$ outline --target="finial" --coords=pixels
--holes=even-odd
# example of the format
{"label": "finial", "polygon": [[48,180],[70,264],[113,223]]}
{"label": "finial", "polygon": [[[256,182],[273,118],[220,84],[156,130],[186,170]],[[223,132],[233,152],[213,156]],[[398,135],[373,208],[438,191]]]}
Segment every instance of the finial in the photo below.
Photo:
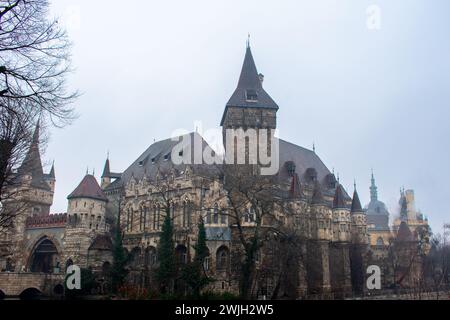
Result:
{"label": "finial", "polygon": [[110,156],[109,150],[108,148],[107,153],[107,159],[109,159],[109,154]]}
{"label": "finial", "polygon": [[247,43],[247,48],[251,47],[250,46],[250,33],[248,33],[248,37],[247,41],[246,45]]}
{"label": "finial", "polygon": [[93,168],[93,170],[92,175],[95,176],[95,168]]}
{"label": "finial", "polygon": [[315,154],[315,144],[313,140],[313,151]]}
{"label": "finial", "polygon": [[340,183],[339,171],[337,174],[337,182]]}
{"label": "finial", "polygon": [[332,173],[334,176],[335,173],[334,166],[332,169]]}
{"label": "finial", "polygon": [[88,175],[88,167],[87,165],[86,171],[86,175]]}
{"label": "finial", "polygon": [[356,179],[354,179],[354,190],[356,190]]}

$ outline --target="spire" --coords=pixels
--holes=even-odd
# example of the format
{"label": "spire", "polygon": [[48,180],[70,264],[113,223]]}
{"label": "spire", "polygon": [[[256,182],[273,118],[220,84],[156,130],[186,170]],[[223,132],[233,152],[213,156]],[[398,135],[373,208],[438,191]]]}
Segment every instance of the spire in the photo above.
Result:
{"label": "spire", "polygon": [[401,207],[400,211],[400,215],[401,221],[407,221],[408,214],[407,211],[407,200],[404,194],[402,194],[399,202]]}
{"label": "spire", "polygon": [[55,179],[55,171],[54,166],[54,162],[53,160],[52,166],[50,172],[48,176],[53,179]]}
{"label": "spire", "polygon": [[265,108],[278,110],[278,106],[275,102],[263,88],[262,85],[262,75],[258,74],[258,72],[253,58],[249,42],[247,39],[247,44],[246,51],[237,87],[226,105],[226,107],[220,124],[223,125],[228,107],[236,107]]}
{"label": "spire", "polygon": [[336,189],[333,201],[333,209],[347,208],[346,207],[344,196],[344,193],[341,184],[338,184],[336,188]]}
{"label": "spire", "polygon": [[240,76],[238,84],[238,88],[253,89],[263,88],[262,87],[254,60],[249,43],[248,43]]}
{"label": "spire", "polygon": [[105,162],[105,163],[103,171],[101,178],[106,177],[108,177],[110,174],[110,168],[109,157],[108,157]]}
{"label": "spire", "polygon": [[377,186],[375,184],[375,180],[373,172],[373,168],[372,171],[371,176],[371,180],[370,193],[371,201],[377,201]]}
{"label": "spire", "polygon": [[43,170],[42,165],[39,148],[40,126],[40,120],[37,121],[36,127],[34,131],[30,147],[20,168],[19,169],[19,173],[24,174],[30,174],[33,179],[39,179],[43,177]]}
{"label": "spire", "polygon": [[352,202],[351,207],[351,213],[359,213],[363,212],[361,204],[356,188],[356,184],[355,183],[355,188],[354,190]]}

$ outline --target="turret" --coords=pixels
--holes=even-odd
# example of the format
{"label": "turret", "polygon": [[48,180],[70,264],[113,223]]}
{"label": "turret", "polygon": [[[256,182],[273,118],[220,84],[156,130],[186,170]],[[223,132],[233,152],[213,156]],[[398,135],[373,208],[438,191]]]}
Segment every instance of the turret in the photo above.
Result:
{"label": "turret", "polygon": [[314,185],[311,201],[311,220],[317,222],[317,234],[311,235],[315,238],[316,237],[321,240],[331,240],[332,236],[332,212],[326,204],[323,196],[320,184],[316,181]]}
{"label": "turret", "polygon": [[101,188],[104,189],[108,186],[109,186],[111,182],[110,171],[109,155],[106,160],[101,178]]}
{"label": "turret", "polygon": [[107,231],[108,227],[105,220],[106,203],[109,201],[103,192],[94,176],[87,173],[84,178],[71,194],[67,197],[68,201],[68,220],[69,226],[78,227],[101,231]]}
{"label": "turret", "polygon": [[55,183],[56,181],[55,174],[54,161],[53,163],[50,171],[48,174],[44,175],[44,179],[47,183],[53,192],[55,191]]}
{"label": "turret", "polygon": [[365,212],[362,208],[360,200],[356,189],[356,185],[355,185],[352,202],[351,209],[351,214],[352,226],[351,230],[352,236],[352,241],[359,243],[367,243],[367,225]]}
{"label": "turret", "polygon": [[346,242],[350,242],[350,236],[351,222],[350,211],[346,203],[343,189],[340,183],[336,188],[334,197],[333,202],[333,210],[332,208],[333,215],[333,238],[335,241]]}

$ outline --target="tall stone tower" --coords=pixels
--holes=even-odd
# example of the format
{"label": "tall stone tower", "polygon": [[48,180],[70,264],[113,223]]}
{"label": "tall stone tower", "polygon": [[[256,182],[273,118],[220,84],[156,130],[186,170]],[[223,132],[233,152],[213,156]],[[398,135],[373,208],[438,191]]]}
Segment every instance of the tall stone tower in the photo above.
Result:
{"label": "tall stone tower", "polygon": [[38,121],[35,129],[30,147],[21,166],[18,169],[18,177],[21,182],[21,187],[24,192],[26,201],[30,204],[29,215],[49,215],[51,206],[53,202],[53,198],[55,183],[55,178],[54,165],[48,175],[44,173],[39,149],[40,137],[40,126]]}
{"label": "tall stone tower", "polygon": [[[248,129],[255,129],[258,135],[260,129],[267,129],[268,145],[270,145],[270,137],[273,136],[276,125],[276,114],[279,107],[263,88],[263,75],[258,73],[252,54],[249,42],[247,46],[243,64],[237,87],[226,105],[220,124],[223,130],[223,140],[226,151],[227,149],[227,129],[241,129],[245,131]],[[231,146],[234,141],[229,141],[228,147]],[[246,144],[246,151],[250,147]]]}
{"label": "tall stone tower", "polygon": [[65,247],[66,261],[70,259],[72,262],[81,266],[87,266],[88,262],[89,249],[94,240],[99,236],[106,235],[109,229],[105,217],[106,205],[108,200],[99,185],[94,175],[86,174],[82,181],[68,197],[68,220],[65,237]]}

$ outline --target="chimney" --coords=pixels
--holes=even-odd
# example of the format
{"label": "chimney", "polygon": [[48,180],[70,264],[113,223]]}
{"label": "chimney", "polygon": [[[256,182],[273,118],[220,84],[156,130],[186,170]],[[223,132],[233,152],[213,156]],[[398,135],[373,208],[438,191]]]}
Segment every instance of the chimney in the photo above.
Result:
{"label": "chimney", "polygon": [[261,72],[258,76],[259,76],[259,79],[262,86],[264,80],[264,76]]}

